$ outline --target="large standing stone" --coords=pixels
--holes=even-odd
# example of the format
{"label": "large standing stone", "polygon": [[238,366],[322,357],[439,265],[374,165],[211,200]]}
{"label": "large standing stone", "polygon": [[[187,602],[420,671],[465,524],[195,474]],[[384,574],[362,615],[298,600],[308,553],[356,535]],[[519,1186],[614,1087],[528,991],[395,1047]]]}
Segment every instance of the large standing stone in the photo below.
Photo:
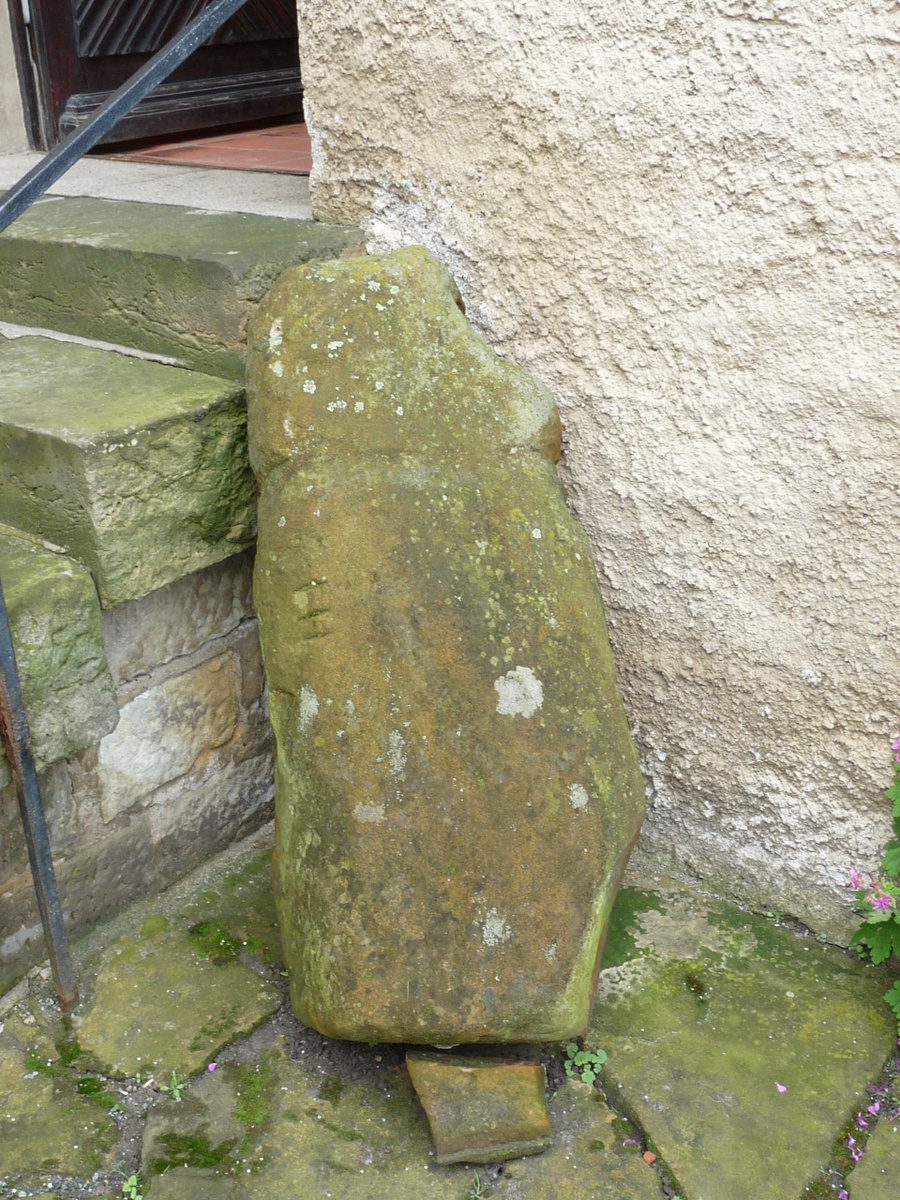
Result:
{"label": "large standing stone", "polygon": [[557,1039],[585,1030],[591,1005],[602,938],[615,890],[643,814],[642,783],[617,687],[586,537],[567,512],[553,465],[559,449],[559,421],[551,395],[526,373],[498,359],[471,330],[456,304],[445,270],[422,249],[409,249],[382,259],[353,259],[294,270],[283,277],[254,320],[249,361],[251,456],[262,486],[255,588],[276,740],[276,895],[293,1004],[300,1018],[333,1037],[430,1043]]}

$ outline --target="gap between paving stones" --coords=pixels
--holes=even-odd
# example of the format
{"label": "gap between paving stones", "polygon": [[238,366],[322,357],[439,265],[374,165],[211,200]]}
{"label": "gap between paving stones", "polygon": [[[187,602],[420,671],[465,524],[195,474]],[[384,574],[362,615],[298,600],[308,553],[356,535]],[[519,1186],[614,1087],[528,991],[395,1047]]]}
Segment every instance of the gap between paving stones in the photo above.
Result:
{"label": "gap between paving stones", "polygon": [[[132,1173],[144,1163],[146,1200],[189,1200],[208,1195],[228,1200],[314,1198],[324,1177],[334,1200],[361,1200],[390,1193],[393,1200],[461,1200],[473,1192],[476,1167],[435,1167],[425,1121],[406,1079],[402,1047],[333,1042],[300,1025],[282,1000],[286,990],[271,902],[267,856],[271,826],[220,856],[154,901],[135,906],[73,947],[85,1001],[72,1022],[60,1023],[46,970],[36,970],[0,1002],[0,1086],[16,1072],[15,1052],[26,1067],[15,1082],[50,1100],[50,1087],[66,1092],[68,1113],[95,1139],[92,1146],[66,1128],[40,1127],[42,1148],[63,1137],[57,1168],[8,1171],[9,1138],[0,1131],[0,1196],[120,1197],[123,1170]],[[702,1145],[674,1145],[656,1110],[635,1098],[623,1031],[608,1017],[616,1006],[599,1008],[585,1046],[610,1051],[600,1090],[565,1078],[561,1047],[502,1047],[505,1056],[541,1059],[547,1071],[555,1143],[545,1155],[477,1169],[484,1195],[501,1200],[650,1200],[661,1195],[689,1200],[738,1200],[708,1187],[709,1177],[689,1178],[704,1162]],[[176,933],[194,927],[196,944],[256,980],[279,1006],[271,1016],[216,1054],[217,1072],[195,1074],[179,1103],[135,1075],[115,1081],[84,1057],[68,1062],[96,996],[98,973],[115,944],[136,950],[130,961],[155,969],[143,950],[159,946],[170,959]],[[729,970],[755,960],[748,953],[729,964],[729,953],[749,947],[747,929],[760,941],[772,925],[729,909],[731,925],[711,922],[695,896],[674,921],[680,899],[626,888],[610,931],[604,975],[621,975],[624,964],[669,953],[666,970],[690,960],[699,979],[710,988],[709,1013],[716,1012],[716,995],[728,998]],[[845,1142],[843,1158],[828,1149],[821,1174],[783,1190],[768,1145],[758,1146],[753,1196],[837,1197],[848,1163]],[[269,1095],[270,1111],[245,1122],[240,1136],[195,1137],[185,1125],[189,1116],[210,1107],[218,1122],[234,1120],[235,1080],[261,1076],[270,1080],[257,1096]],[[840,1125],[888,1094],[898,1063],[892,1055],[885,1075],[858,1073],[850,1094],[822,1102],[840,1114],[827,1131],[827,1148],[847,1137]],[[653,1031],[644,1020],[644,1041],[674,1039],[703,1014],[703,1002],[689,984],[679,985]],[[781,930],[773,945],[835,967],[837,980],[864,980],[866,997],[882,985],[837,951],[823,951],[814,940]],[[866,1153],[847,1180],[854,1200],[884,1200],[886,1193],[865,1177]],[[236,1148],[255,1158],[247,1184],[215,1171],[235,1158]],[[290,1168],[312,1172],[300,1193],[280,1190],[287,1169],[281,1147],[293,1147]],[[178,1167],[154,1178],[151,1131]],[[856,1145],[890,1127],[868,1115]],[[881,1137],[877,1170],[881,1179],[894,1146]],[[867,1061],[885,1044],[878,1014]],[[705,1018],[699,1021],[695,1057],[701,1059]],[[703,1076],[697,1064],[693,1090],[703,1090]],[[0,1122],[9,1103],[8,1091],[0,1097]],[[206,1067],[206,1046],[194,1049]],[[485,1046],[461,1051],[483,1056]]]}

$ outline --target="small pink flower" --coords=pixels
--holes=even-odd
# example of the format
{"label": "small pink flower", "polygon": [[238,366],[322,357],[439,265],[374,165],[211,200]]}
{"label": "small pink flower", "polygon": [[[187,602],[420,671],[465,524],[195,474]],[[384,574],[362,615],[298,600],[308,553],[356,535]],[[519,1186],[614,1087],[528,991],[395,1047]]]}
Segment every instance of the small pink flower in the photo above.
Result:
{"label": "small pink flower", "polygon": [[865,1121],[861,1115],[857,1115],[856,1119],[858,1128],[862,1129],[867,1128],[868,1123]]}
{"label": "small pink flower", "polygon": [[867,1111],[873,1116],[877,1116],[880,1111],[880,1102],[876,1101],[868,1107]]}
{"label": "small pink flower", "polygon": [[846,1189],[842,1188],[838,1194],[838,1200],[849,1200],[849,1194]]}
{"label": "small pink flower", "polygon": [[873,898],[871,902],[874,909],[878,909],[883,912],[887,912],[892,908],[893,904],[892,898],[888,894],[882,893]]}
{"label": "small pink flower", "polygon": [[216,1069],[217,1063],[214,1061],[208,1065],[208,1071],[213,1073]]}
{"label": "small pink flower", "polygon": [[785,1093],[787,1089],[786,1086],[776,1082],[775,1086],[779,1093]]}
{"label": "small pink flower", "polygon": [[862,877],[855,869],[851,868],[848,873],[848,882],[845,886],[852,889],[860,889],[863,885]]}

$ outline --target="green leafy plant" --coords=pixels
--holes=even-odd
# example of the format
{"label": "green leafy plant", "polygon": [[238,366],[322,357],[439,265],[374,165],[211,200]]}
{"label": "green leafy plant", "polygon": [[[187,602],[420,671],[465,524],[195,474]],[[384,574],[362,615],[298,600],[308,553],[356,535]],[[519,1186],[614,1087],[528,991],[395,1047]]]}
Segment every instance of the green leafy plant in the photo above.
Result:
{"label": "green leafy plant", "polygon": [[123,1179],[122,1190],[122,1195],[128,1200],[143,1200],[140,1182],[140,1171],[127,1175],[120,1170]]}
{"label": "green leafy plant", "polygon": [[489,1195],[491,1189],[489,1181],[483,1180],[477,1171],[474,1174],[473,1184],[465,1194],[465,1200],[481,1200]]}
{"label": "green leafy plant", "polygon": [[573,1041],[566,1046],[566,1058],[564,1064],[567,1077],[579,1079],[586,1084],[593,1084],[608,1056],[603,1050],[581,1050]]}
{"label": "green leafy plant", "polygon": [[[847,886],[855,892],[855,906],[865,919],[851,938],[851,945],[858,946],[861,954],[867,954],[876,965],[884,961],[893,953],[900,954],[900,837],[900,730],[892,741],[894,781],[884,794],[892,803],[892,820],[894,837],[885,845],[880,874],[868,876],[868,884],[859,872],[851,868]],[[897,1016],[900,1031],[900,981],[899,979],[883,997]]]}
{"label": "green leafy plant", "polygon": [[176,1072],[172,1069],[170,1084],[165,1084],[160,1086],[159,1090],[169,1094],[172,1099],[180,1101],[185,1090],[187,1084],[178,1082]]}

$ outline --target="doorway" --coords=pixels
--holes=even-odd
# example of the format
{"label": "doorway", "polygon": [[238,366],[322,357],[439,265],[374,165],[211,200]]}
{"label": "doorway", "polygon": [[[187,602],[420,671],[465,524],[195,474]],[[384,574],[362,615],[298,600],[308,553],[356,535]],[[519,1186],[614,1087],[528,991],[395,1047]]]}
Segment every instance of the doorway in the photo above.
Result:
{"label": "doorway", "polygon": [[[32,127],[45,150],[90,117],[106,98],[207,6],[208,0],[9,0],[14,34],[17,40],[24,87],[33,114]],[[185,132],[302,116],[302,100],[295,0],[248,0],[242,9],[126,117],[106,138],[106,144],[164,137]]]}

